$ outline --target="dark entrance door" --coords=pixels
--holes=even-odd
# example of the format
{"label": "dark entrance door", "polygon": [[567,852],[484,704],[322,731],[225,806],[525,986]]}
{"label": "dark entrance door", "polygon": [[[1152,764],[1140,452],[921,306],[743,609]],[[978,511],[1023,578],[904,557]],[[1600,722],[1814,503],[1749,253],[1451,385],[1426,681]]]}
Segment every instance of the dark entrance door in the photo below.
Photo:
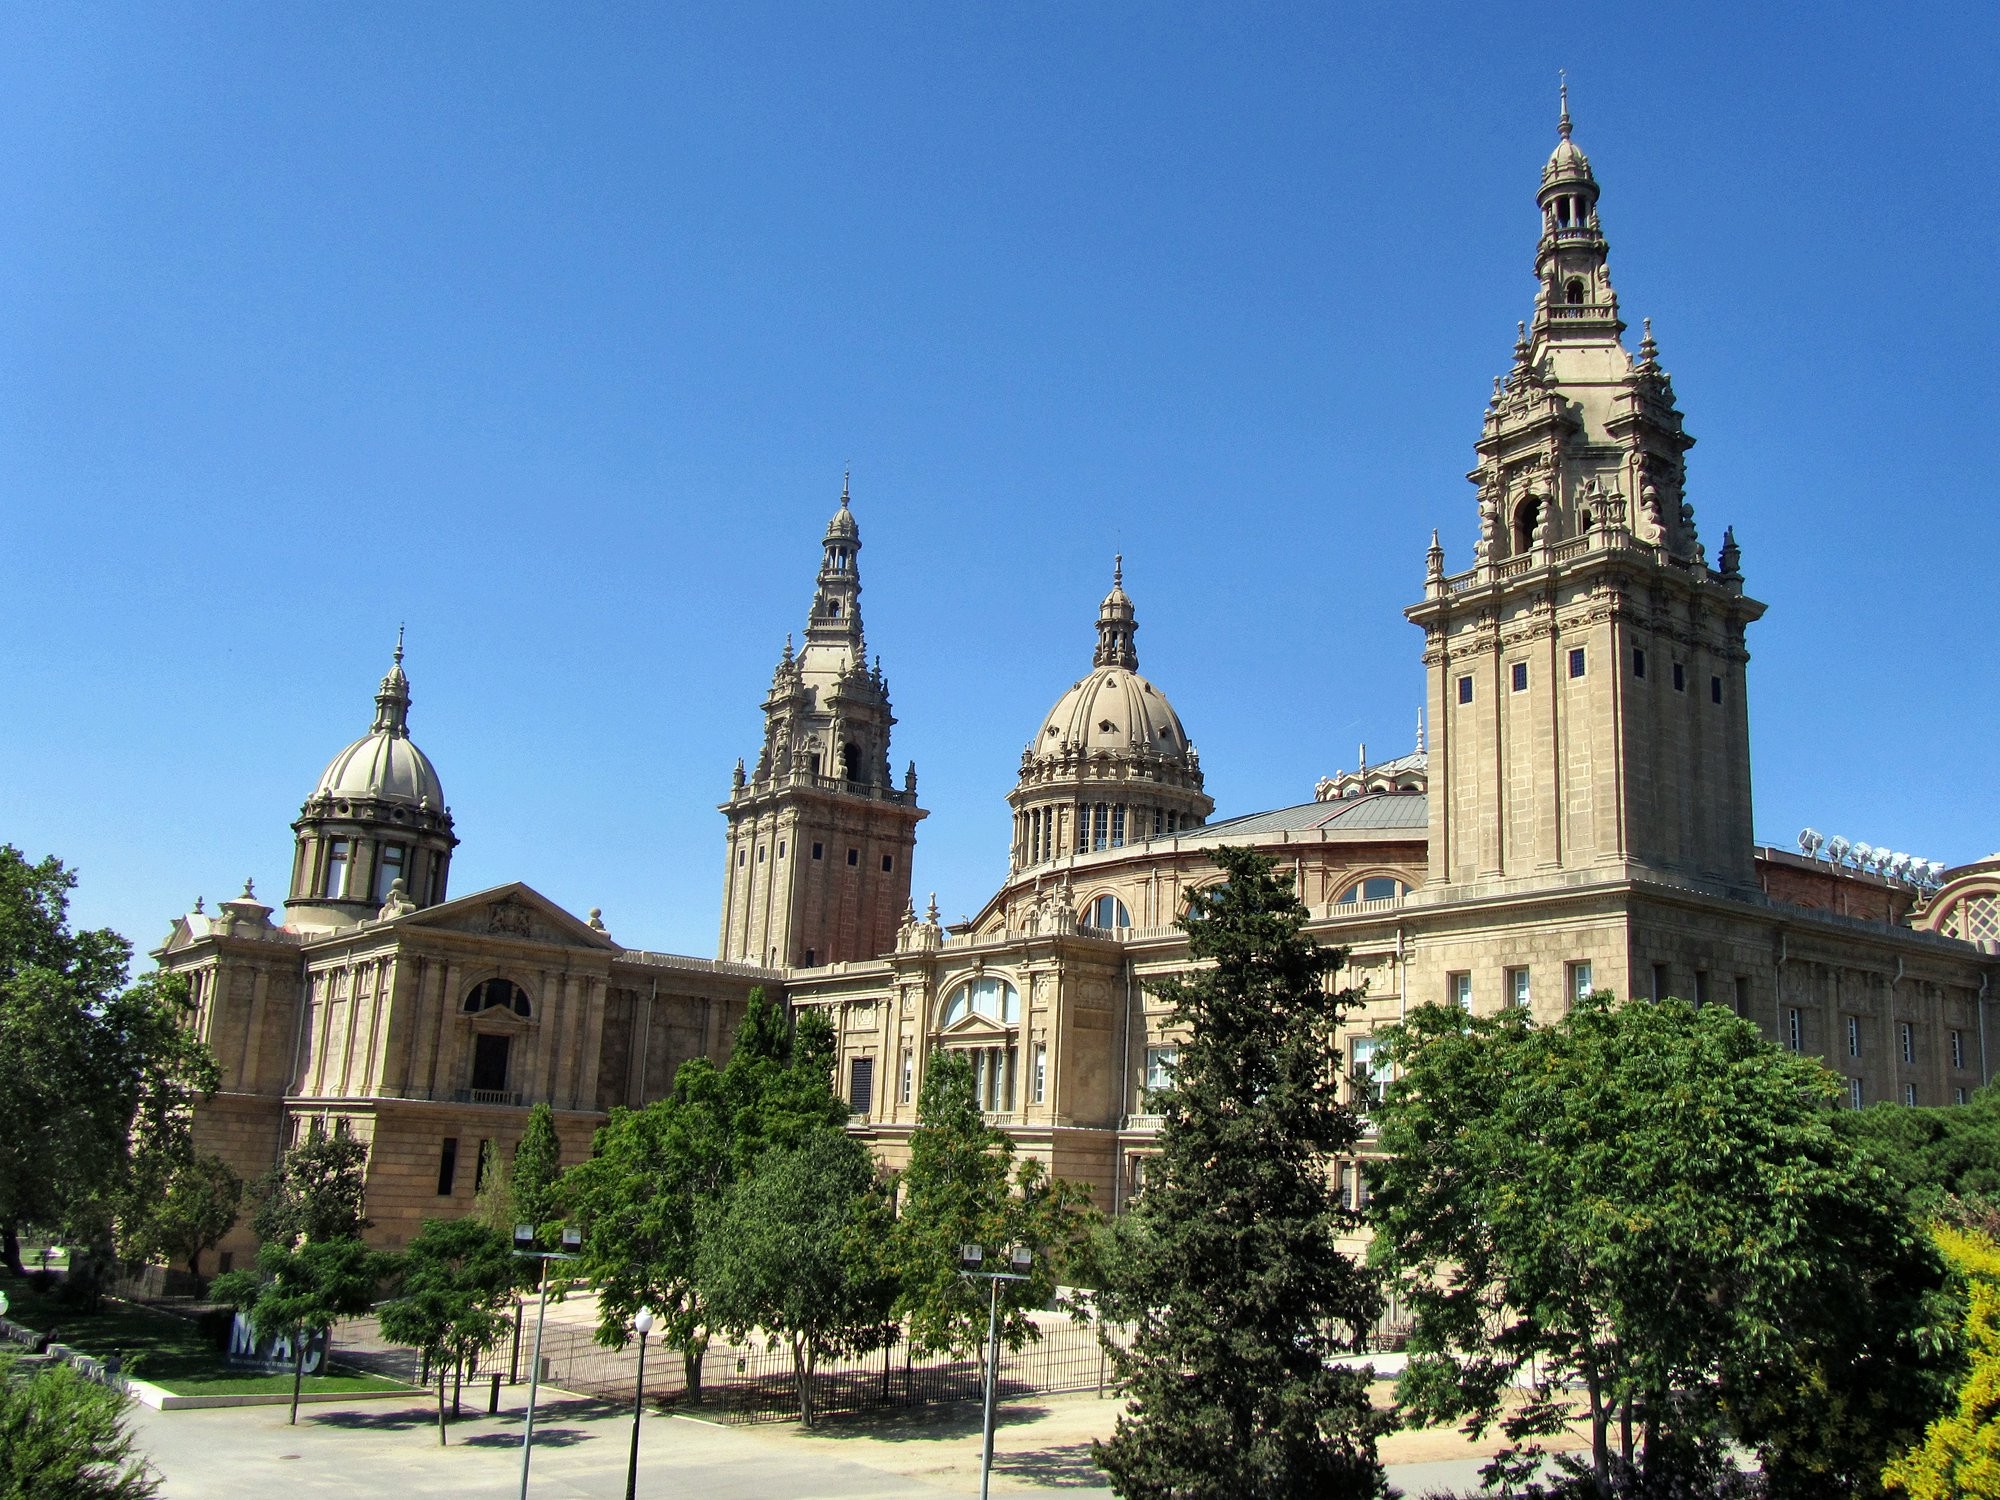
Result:
{"label": "dark entrance door", "polygon": [[506,1089],[508,1065],[511,1038],[505,1035],[481,1033],[475,1035],[471,1087],[475,1093],[500,1093]]}

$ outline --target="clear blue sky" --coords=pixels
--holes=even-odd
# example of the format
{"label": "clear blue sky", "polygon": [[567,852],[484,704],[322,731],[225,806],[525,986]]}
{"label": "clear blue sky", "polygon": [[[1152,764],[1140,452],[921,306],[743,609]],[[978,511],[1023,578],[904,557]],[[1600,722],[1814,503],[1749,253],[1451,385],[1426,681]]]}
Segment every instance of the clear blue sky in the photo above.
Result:
{"label": "clear blue sky", "polygon": [[1711,546],[1732,523],[1767,616],[1750,638],[1757,833],[1788,845],[1802,824],[1956,863],[2000,847],[2000,721],[1994,691],[1997,63],[1993,5],[1931,6],[507,6],[503,5],[18,5],[0,17],[0,531],[11,628],[0,634],[0,838],[81,869],[77,916],[152,945],[196,896],[283,892],[297,808],[334,752],[365,730],[399,620],[408,622],[414,736],[438,764],[459,826],[458,893],[520,877],[634,945],[713,952],[728,771],[759,743],[759,702],[786,631],[801,627],[822,529],[851,461],[870,629],[901,714],[893,758],[918,762],[926,805],[915,880],[953,916],[976,909],[1005,871],[1008,787],[1040,714],[1086,665],[1113,550],[1125,551],[1142,665],[1182,711],[1223,815],[1306,800],[1319,775],[1407,748],[1422,682],[1412,602],[1432,525],[1462,568],[1476,528],[1468,470],[1484,398],[1532,301],[1533,198],[1566,66],[1627,316],[1651,315],[1694,434],[1689,493]]}

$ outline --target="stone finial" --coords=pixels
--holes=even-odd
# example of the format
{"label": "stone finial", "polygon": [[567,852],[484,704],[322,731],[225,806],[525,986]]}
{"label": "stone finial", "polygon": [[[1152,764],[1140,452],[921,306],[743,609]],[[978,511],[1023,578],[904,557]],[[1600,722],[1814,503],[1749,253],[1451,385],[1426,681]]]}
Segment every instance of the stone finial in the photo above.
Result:
{"label": "stone finial", "polygon": [[1741,550],[1734,536],[1732,527],[1725,527],[1725,534],[1719,557],[1720,567],[1719,572],[1725,577],[1734,578],[1741,577],[1740,562]]}
{"label": "stone finial", "polygon": [[913,760],[908,763],[905,779],[905,793],[914,797],[917,789],[917,771]]}
{"label": "stone finial", "polygon": [[935,891],[929,894],[926,916],[926,921],[933,926],[937,926],[940,922],[940,915]]}
{"label": "stone finial", "polygon": [[202,914],[204,910],[204,897],[198,896],[195,901],[193,907],[194,914]]}
{"label": "stone finial", "polygon": [[587,925],[596,932],[602,933],[606,931],[602,918],[601,908],[593,907],[588,911]]}
{"label": "stone finial", "polygon": [[1428,580],[1442,579],[1444,572],[1444,555],[1438,530],[1434,528],[1430,544],[1426,556],[1426,576]]}
{"label": "stone finial", "polygon": [[1415,753],[1419,755],[1426,755],[1426,734],[1425,707],[1419,704],[1416,714],[1416,726]]}
{"label": "stone finial", "polygon": [[732,778],[732,789],[740,792],[746,785],[746,771],[744,759],[740,756],[736,761]]}
{"label": "stone finial", "polygon": [[243,891],[239,899],[246,900],[255,900],[254,883],[252,878],[246,877]]}
{"label": "stone finial", "polygon": [[1559,97],[1560,101],[1559,136],[1566,141],[1572,137],[1572,123],[1567,101],[1567,93],[1566,70],[1559,69]]}

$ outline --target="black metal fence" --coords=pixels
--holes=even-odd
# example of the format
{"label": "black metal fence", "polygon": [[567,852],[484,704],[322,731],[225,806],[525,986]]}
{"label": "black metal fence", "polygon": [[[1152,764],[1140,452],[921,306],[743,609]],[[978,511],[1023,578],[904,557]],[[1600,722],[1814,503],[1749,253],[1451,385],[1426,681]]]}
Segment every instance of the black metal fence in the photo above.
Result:
{"label": "black metal fence", "polygon": [[[717,1340],[710,1345],[702,1362],[699,1391],[690,1389],[685,1361],[678,1352],[649,1345],[645,1366],[645,1401],[733,1423],[796,1419],[800,1402],[791,1353],[782,1341],[774,1349],[761,1339],[739,1344]],[[984,1369],[980,1357],[917,1356],[900,1335],[893,1343],[864,1355],[822,1361],[812,1377],[815,1416],[837,1416],[980,1400]],[[1039,1337],[1015,1351],[1002,1348],[999,1394],[1003,1401],[1032,1395],[1107,1389],[1111,1371],[1095,1325],[1078,1323],[1061,1314],[1038,1319]],[[541,1343],[542,1383],[558,1389],[625,1403],[634,1399],[638,1379],[637,1344],[613,1350],[596,1343],[592,1327],[566,1320],[546,1325]],[[337,1335],[340,1360],[410,1379],[419,1378],[419,1362],[410,1351],[382,1344],[369,1319],[342,1326]],[[508,1342],[484,1358],[475,1378],[485,1380],[495,1370],[527,1382],[535,1348],[534,1309],[527,1308],[517,1361]]]}

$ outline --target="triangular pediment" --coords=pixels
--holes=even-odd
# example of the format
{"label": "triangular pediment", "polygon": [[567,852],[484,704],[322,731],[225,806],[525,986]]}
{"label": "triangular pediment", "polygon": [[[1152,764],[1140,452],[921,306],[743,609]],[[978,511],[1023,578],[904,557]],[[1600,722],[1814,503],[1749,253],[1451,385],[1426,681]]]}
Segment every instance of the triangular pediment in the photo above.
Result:
{"label": "triangular pediment", "polygon": [[386,923],[404,931],[441,930],[555,946],[584,948],[616,953],[624,950],[606,933],[575,916],[524,883],[515,882],[405,914]]}
{"label": "triangular pediment", "polygon": [[1011,1028],[980,1013],[974,1012],[961,1017],[943,1030],[942,1039],[955,1042],[988,1040],[998,1043],[1005,1041],[1015,1028]]}

